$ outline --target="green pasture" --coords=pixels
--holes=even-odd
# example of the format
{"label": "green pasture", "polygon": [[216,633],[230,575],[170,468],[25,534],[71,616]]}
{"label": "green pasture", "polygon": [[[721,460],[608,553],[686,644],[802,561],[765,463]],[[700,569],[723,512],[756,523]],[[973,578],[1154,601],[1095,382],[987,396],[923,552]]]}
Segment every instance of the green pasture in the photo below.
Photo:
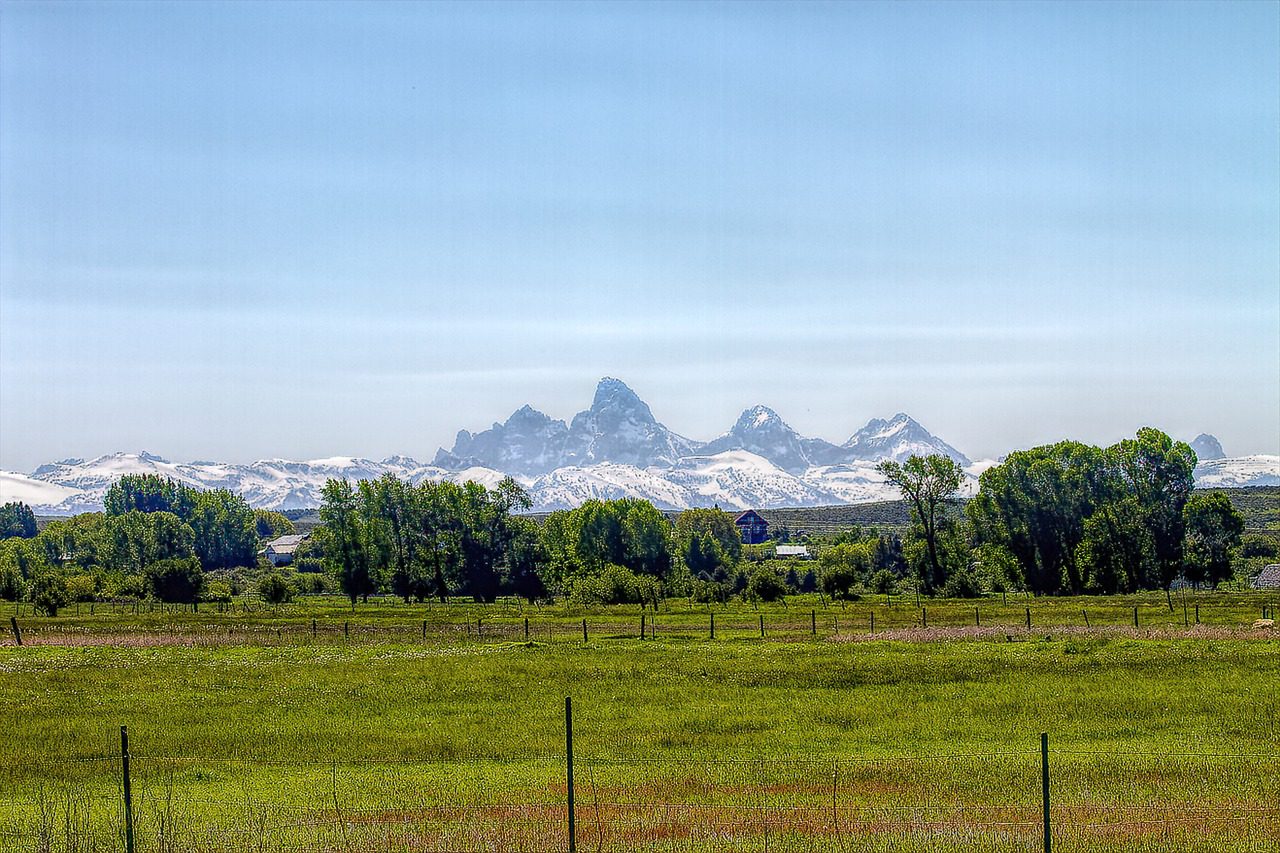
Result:
{"label": "green pasture", "polygon": [[[564,696],[573,696],[577,839],[580,851],[1042,850],[1039,733],[1049,732],[1055,851],[1280,851],[1280,635],[1251,625],[1271,601],[1262,595],[1188,595],[1203,624],[1184,628],[1179,597],[1172,614],[1163,595],[1129,599],[982,600],[982,628],[972,625],[973,602],[928,601],[927,630],[912,598],[833,605],[795,598],[786,606],[716,608],[717,640],[710,641],[708,608],[671,601],[658,612],[658,638],[640,641],[638,607],[582,612],[516,605],[348,603],[333,598],[225,613],[69,613],[54,620],[21,617],[28,644],[0,648],[0,848],[18,851],[124,850],[119,726],[129,726],[137,851],[567,850]],[[810,634],[813,612],[822,620],[849,619],[842,627]],[[873,609],[889,626],[875,636],[862,621]],[[1090,611],[1090,630],[1072,616]],[[536,629],[523,640],[525,615]]]}

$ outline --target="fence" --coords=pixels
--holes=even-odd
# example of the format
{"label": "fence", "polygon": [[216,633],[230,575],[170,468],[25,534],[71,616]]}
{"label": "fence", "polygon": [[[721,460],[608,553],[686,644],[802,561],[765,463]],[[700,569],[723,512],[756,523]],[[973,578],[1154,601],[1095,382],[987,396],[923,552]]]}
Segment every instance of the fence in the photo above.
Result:
{"label": "fence", "polygon": [[502,605],[367,604],[347,615],[339,608],[311,615],[306,610],[208,604],[195,611],[190,605],[120,604],[85,605],[82,615],[53,619],[29,616],[16,603],[5,642],[21,644],[70,644],[126,641],[144,644],[255,644],[314,642],[407,642],[417,640],[589,641],[593,639],[754,638],[794,641],[815,638],[860,638],[926,631],[932,636],[957,635],[1012,639],[1037,632],[1240,630],[1254,627],[1257,619],[1274,620],[1279,607],[1267,597],[1185,599],[1134,604],[1123,599],[1099,601],[1040,600],[1026,603],[996,599],[911,604],[909,599],[882,605],[869,600],[818,607],[719,608],[669,600],[661,611],[619,607],[575,615],[568,609]]}
{"label": "fence", "polygon": [[[936,851],[962,848],[1001,851],[1125,850],[1280,850],[1280,794],[1270,753],[1097,752],[1054,749],[1047,735],[1029,738],[1025,750],[796,758],[707,756],[634,758],[583,755],[573,733],[571,702],[565,699],[565,752],[505,760],[418,761],[410,759],[299,764],[238,756],[154,755],[122,728],[119,747],[98,755],[47,756],[42,767],[2,765],[0,847],[20,853],[27,851],[261,851],[647,851]],[[1222,774],[1241,782],[1234,796],[1221,797]]]}

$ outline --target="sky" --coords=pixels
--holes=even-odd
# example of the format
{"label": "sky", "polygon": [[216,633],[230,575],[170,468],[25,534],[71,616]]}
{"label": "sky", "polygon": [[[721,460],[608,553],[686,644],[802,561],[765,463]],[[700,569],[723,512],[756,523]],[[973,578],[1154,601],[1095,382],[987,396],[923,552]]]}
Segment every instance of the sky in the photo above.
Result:
{"label": "sky", "polygon": [[1210,431],[1231,455],[1280,452],[1280,3],[613,4],[23,3],[0,1],[0,468],[22,472],[56,459],[147,449],[179,461],[432,454],[461,428],[480,430],[526,403],[563,419],[587,406],[600,376],[624,378],[672,430],[702,440],[726,431],[745,407],[765,402],[802,433],[841,442],[869,419],[905,411],[974,459],[1068,437],[1105,445],[1152,424],[1183,440]]}

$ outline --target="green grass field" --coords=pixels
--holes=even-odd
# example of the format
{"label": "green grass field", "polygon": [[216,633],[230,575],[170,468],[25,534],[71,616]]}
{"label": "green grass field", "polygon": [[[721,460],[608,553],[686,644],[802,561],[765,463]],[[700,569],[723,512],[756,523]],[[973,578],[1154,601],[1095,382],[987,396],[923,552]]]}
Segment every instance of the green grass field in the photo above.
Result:
{"label": "green grass field", "polygon": [[0,849],[20,851],[124,850],[119,727],[129,725],[137,851],[567,850],[564,696],[573,696],[578,850],[1042,851],[1040,732],[1049,732],[1054,850],[1153,851],[1280,851],[1280,634],[1252,624],[1276,596],[1201,594],[1169,607],[1163,595],[1126,599],[982,600],[976,626],[972,602],[895,600],[823,608],[818,601],[794,599],[787,606],[717,608],[714,642],[707,608],[672,602],[657,615],[658,638],[640,641],[638,608],[580,612],[560,607],[366,604],[316,598],[275,610],[237,604],[234,612],[162,613],[65,612],[57,620],[20,616],[26,645],[0,647]]}

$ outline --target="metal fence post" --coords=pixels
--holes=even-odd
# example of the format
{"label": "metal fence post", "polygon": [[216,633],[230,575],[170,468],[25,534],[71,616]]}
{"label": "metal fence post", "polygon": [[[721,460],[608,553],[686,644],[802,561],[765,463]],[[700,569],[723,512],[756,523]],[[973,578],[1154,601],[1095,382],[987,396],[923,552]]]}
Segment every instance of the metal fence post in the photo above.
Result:
{"label": "metal fence post", "polygon": [[130,758],[127,726],[121,725],[121,749],[125,822],[125,831],[126,853],[134,853],[134,836],[131,789],[130,772]]}
{"label": "metal fence post", "polygon": [[567,789],[568,825],[568,845],[569,853],[576,853],[576,837],[574,791],[572,720],[571,697],[565,697]]}
{"label": "metal fence post", "polygon": [[1048,733],[1041,733],[1042,780],[1044,853],[1051,853],[1051,838],[1049,776]]}

